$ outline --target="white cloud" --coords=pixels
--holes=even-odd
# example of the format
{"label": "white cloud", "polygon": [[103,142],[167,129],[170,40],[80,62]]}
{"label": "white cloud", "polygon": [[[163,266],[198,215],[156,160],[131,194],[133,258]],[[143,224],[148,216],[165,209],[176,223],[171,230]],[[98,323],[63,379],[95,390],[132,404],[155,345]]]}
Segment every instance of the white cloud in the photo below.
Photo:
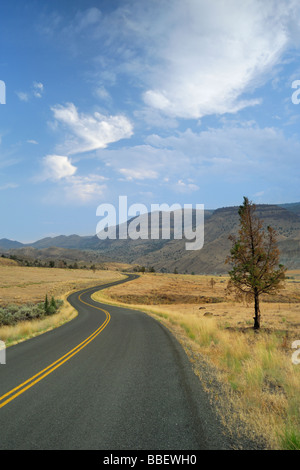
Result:
{"label": "white cloud", "polygon": [[182,175],[189,172],[190,158],[182,152],[163,144],[160,149],[150,143],[145,145],[139,145],[110,150],[98,150],[97,157],[103,161],[108,166],[117,173],[119,173],[124,176],[126,180],[130,181],[137,180],[143,181],[157,179],[164,177],[175,175]]}
{"label": "white cloud", "polygon": [[266,191],[258,191],[260,192],[256,192],[253,196],[254,198],[255,196],[255,198],[264,196],[265,192]]}
{"label": "white cloud", "polygon": [[111,101],[112,98],[111,97],[109,93],[105,88],[103,85],[96,87],[94,94],[95,92],[95,96],[96,96],[102,100],[105,101]]}
{"label": "white cloud", "polygon": [[76,173],[77,169],[71,162],[69,158],[66,156],[53,155],[49,155],[43,158],[43,179],[60,180],[64,178],[72,176]]}
{"label": "white cloud", "polygon": [[[203,192],[205,187],[208,194],[217,187],[219,192],[225,190],[224,197],[226,201],[227,194],[239,193],[250,194],[261,193],[261,188],[268,187],[268,193],[256,195],[264,198],[265,202],[271,201],[276,202],[295,199],[294,194],[298,194],[298,188],[300,183],[299,170],[300,140],[295,137],[286,137],[280,129],[271,127],[261,128],[253,123],[249,123],[241,126],[234,122],[225,125],[221,128],[204,131],[197,133],[190,130],[169,137],[163,138],[156,135],[148,138],[148,143],[156,148],[163,156],[167,148],[169,152],[169,159],[172,164],[172,173],[170,166],[161,169],[161,175],[165,173],[170,179],[164,183],[171,189],[176,188],[181,192],[188,188],[181,184],[174,185],[174,179],[181,182],[199,186],[199,190]],[[187,162],[183,163],[183,155]],[[190,177],[193,181],[189,182]]]}
{"label": "white cloud", "polygon": [[68,155],[81,153],[103,148],[106,148],[108,144],[118,141],[122,139],[131,137],[133,133],[132,125],[126,117],[121,115],[111,116],[105,116],[97,112],[90,114],[78,113],[77,109],[73,103],[70,103],[65,106],[58,105],[52,108],[56,123],[62,124],[71,134],[62,146],[64,150]]}
{"label": "white cloud", "polygon": [[29,101],[29,97],[28,93],[22,92],[16,92],[17,95],[20,100],[20,101],[27,102]]}
{"label": "white cloud", "polygon": [[94,201],[97,202],[103,199],[103,197],[107,192],[107,184],[101,184],[90,178],[89,176],[85,177],[75,176],[77,177],[69,177],[59,182],[55,189],[49,191],[43,201],[48,204],[71,205],[84,205]]}
{"label": "white cloud", "polygon": [[129,25],[148,51],[156,49],[155,59],[147,71],[149,88],[143,95],[146,104],[162,111],[167,115],[188,118],[200,118],[206,115],[215,114],[234,113],[247,106],[259,104],[259,99],[241,99],[243,94],[263,82],[266,73],[279,63],[291,40],[288,27],[299,8],[293,0],[283,2],[276,0],[257,0],[238,2],[234,0],[216,0],[209,2],[202,0],[175,0],[170,10],[168,2],[153,3],[147,15],[142,15],[142,8],[138,9],[137,15],[130,19]]}
{"label": "white cloud", "polygon": [[31,97],[40,98],[38,99],[42,98],[44,90],[44,85],[40,82],[33,82],[32,88],[31,92],[24,92],[20,91],[16,92],[17,95],[20,100],[20,101],[27,102],[29,101]]}
{"label": "white cloud", "polygon": [[157,172],[150,169],[146,169],[140,168],[142,169],[128,168],[123,168],[119,170],[120,173],[125,176],[127,181],[139,180],[154,179],[158,178],[158,174]]}
{"label": "white cloud", "polygon": [[201,188],[195,184],[190,182],[186,182],[182,180],[178,180],[175,186],[176,190],[183,193],[188,193],[192,191],[197,191]]}
{"label": "white cloud", "polygon": [[42,83],[38,82],[34,82],[33,85],[33,95],[37,98],[42,98],[42,97],[44,90],[44,85]]}
{"label": "white cloud", "polygon": [[[158,111],[172,120],[177,117],[198,119],[205,115],[234,113],[248,106],[254,106],[262,102],[260,98],[244,95],[254,90],[268,79],[274,82],[275,77],[270,74],[283,59],[285,52],[299,41],[299,20],[300,6],[298,0],[216,0],[212,1],[202,0],[152,0],[148,2],[131,0],[122,2],[117,8],[102,12],[96,7],[79,12],[63,26],[60,18],[53,16],[46,19],[51,22],[50,30],[59,43],[72,50],[75,55],[89,55],[95,68],[92,77],[101,78],[99,92],[102,99],[106,96],[105,85],[119,82],[117,77],[129,77],[129,85],[138,87],[147,109]],[[144,112],[145,119],[153,119],[153,114]],[[49,27],[45,27],[45,32],[49,33]]]}
{"label": "white cloud", "polygon": [[98,199],[103,195],[107,187],[106,184],[99,184],[100,181],[104,182],[105,178],[90,175],[85,177],[74,177],[68,178],[64,190],[68,201],[72,202],[76,201],[82,203],[86,203]]}
{"label": "white cloud", "polygon": [[101,11],[97,8],[96,7],[92,7],[83,12],[78,12],[76,16],[75,25],[74,27],[77,32],[81,32],[83,30],[92,26],[93,25],[98,23],[101,19],[102,15]]}
{"label": "white cloud", "polygon": [[98,18],[91,33],[91,38],[105,44],[105,52],[97,57],[99,73],[104,80],[104,70],[116,74],[125,74],[140,87],[144,87],[143,100],[149,108],[159,110],[164,116],[198,119],[205,115],[234,113],[248,106],[255,106],[262,102],[260,98],[243,96],[246,92],[251,92],[270,78],[275,79],[270,74],[282,60],[285,52],[299,40],[299,20],[300,6],[296,0],[243,0],[215,0],[210,2],[206,0],[173,0],[171,4],[166,0],[154,0],[147,2],[131,0],[110,13]]}
{"label": "white cloud", "polygon": [[9,189],[14,189],[18,187],[18,185],[14,183],[8,183],[6,184],[5,184],[1,186],[0,187],[0,191],[3,191]]}
{"label": "white cloud", "polygon": [[108,179],[100,175],[96,175],[80,176],[75,174],[77,171],[77,167],[73,165],[68,156],[49,155],[43,158],[43,171],[41,177],[37,180],[40,181],[49,180],[57,183],[56,192],[51,196],[49,196],[49,202],[60,203],[63,201],[69,203],[86,203],[103,195],[106,185],[104,182]]}
{"label": "white cloud", "polygon": [[298,193],[299,181],[299,171],[300,140],[295,137],[287,137],[280,129],[272,127],[259,128],[253,121],[241,125],[234,121],[223,123],[223,127],[210,129],[196,132],[189,129],[184,132],[176,132],[174,136],[162,137],[155,135],[149,136],[145,145],[119,149],[98,151],[97,155],[110,170],[116,174],[121,174],[126,182],[133,182],[151,190],[155,181],[156,194],[164,194],[169,191],[180,194],[192,194],[197,192],[204,200],[205,194],[221,194],[225,204],[230,202],[229,195],[234,194],[239,198],[241,193],[250,195],[261,192],[262,188],[268,188],[264,195],[260,194],[266,202],[271,200],[275,201],[295,199],[291,194]]}
{"label": "white cloud", "polygon": [[161,114],[160,110],[149,106],[145,106],[141,109],[134,111],[134,115],[137,121],[140,122],[146,123],[149,128],[156,128],[161,130],[164,129],[174,129],[178,127],[178,123],[176,118],[164,115]]}

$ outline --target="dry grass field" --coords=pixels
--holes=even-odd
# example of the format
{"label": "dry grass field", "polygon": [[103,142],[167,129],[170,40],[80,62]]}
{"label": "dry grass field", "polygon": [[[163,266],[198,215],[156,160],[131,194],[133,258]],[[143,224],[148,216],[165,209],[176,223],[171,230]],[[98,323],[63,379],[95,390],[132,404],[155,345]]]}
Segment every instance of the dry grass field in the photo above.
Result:
{"label": "dry grass field", "polygon": [[92,270],[72,269],[41,268],[21,267],[12,261],[13,264],[5,264],[12,260],[0,259],[0,305],[5,306],[12,303],[17,304],[36,303],[44,300],[47,293],[49,297],[54,296],[58,298],[66,292],[73,290],[78,290],[98,283],[107,282],[117,279],[121,276],[117,271],[99,270],[93,272]]}
{"label": "dry grass field", "polygon": [[1,256],[0,261],[0,267],[3,266],[18,266],[18,263],[15,261],[11,259],[2,258]]}
{"label": "dry grass field", "polygon": [[7,347],[32,337],[59,326],[75,317],[78,313],[67,303],[66,299],[69,293],[88,287],[102,284],[122,278],[122,274],[114,270],[110,271],[106,270],[102,271],[98,270],[94,272],[92,270],[43,268],[20,267],[16,262],[0,258],[0,306],[6,306],[12,304],[21,305],[25,304],[43,302],[47,293],[49,299],[53,296],[57,299],[64,299],[64,304],[57,313],[40,320],[21,322],[13,326],[4,326],[0,327],[0,340],[4,341]]}
{"label": "dry grass field", "polygon": [[250,435],[262,448],[281,449],[300,449],[300,366],[292,363],[292,342],[300,339],[300,271],[288,272],[284,289],[274,297],[263,296],[261,304],[262,326],[261,332],[253,332],[253,304],[247,304],[245,300],[232,298],[226,292],[228,278],[224,276],[202,276],[163,274],[144,274],[136,281],[108,289],[104,292],[95,294],[93,298],[144,310],[166,324],[175,334],[184,346],[203,385],[209,394],[213,405],[230,433],[237,435],[246,442]]}

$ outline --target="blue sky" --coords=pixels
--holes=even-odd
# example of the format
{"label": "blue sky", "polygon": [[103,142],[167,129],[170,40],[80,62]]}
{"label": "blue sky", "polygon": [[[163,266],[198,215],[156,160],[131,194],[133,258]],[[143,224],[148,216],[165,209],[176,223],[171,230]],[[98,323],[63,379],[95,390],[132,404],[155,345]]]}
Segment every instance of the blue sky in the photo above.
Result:
{"label": "blue sky", "polygon": [[207,209],[241,204],[244,194],[257,203],[299,202],[300,106],[292,103],[292,83],[300,78],[300,4],[294,0],[225,0],[171,0],[37,1],[11,0],[0,2],[0,79],[6,84],[6,105],[0,105],[0,197],[1,223],[0,236],[25,241],[63,234],[94,235],[97,223],[96,210],[99,204],[110,203],[117,207],[119,195],[127,195],[129,204],[142,203],[149,207],[154,203],[204,204]]}

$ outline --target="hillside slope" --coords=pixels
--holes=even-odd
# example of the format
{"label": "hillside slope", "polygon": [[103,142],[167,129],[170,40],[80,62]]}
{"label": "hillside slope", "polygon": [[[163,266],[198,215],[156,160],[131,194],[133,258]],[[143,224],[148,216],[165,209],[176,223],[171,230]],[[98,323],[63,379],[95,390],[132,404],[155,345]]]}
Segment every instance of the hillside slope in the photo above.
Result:
{"label": "hillside slope", "polygon": [[[203,250],[195,251],[186,251],[183,240],[169,242],[157,251],[136,259],[136,263],[153,265],[156,269],[161,270],[172,271],[176,268],[179,272],[198,273],[220,273],[228,271],[228,266],[225,266],[225,260],[231,247],[231,243],[228,239],[229,234],[237,234],[239,225],[238,207],[230,207],[216,210],[212,216],[205,222],[205,240]],[[257,214],[264,222],[265,228],[269,225],[275,229],[278,235],[278,242],[281,253],[281,261],[290,269],[300,268],[300,218],[295,214],[275,205],[259,205],[257,208]]]}
{"label": "hillside slope", "polygon": [[[0,240],[0,248],[2,252],[20,253],[20,255],[42,259],[61,258],[76,260],[84,258],[96,262],[112,260],[124,263],[138,264],[144,266],[152,266],[158,271],[173,272],[176,268],[179,272],[200,274],[221,273],[228,271],[225,261],[231,246],[228,236],[237,233],[239,225],[238,207],[226,207],[211,211],[205,211],[205,218],[204,231],[205,235],[204,246],[200,251],[186,251],[185,246],[186,240],[174,240],[173,234],[174,226],[173,218],[171,218],[171,239],[146,240],[140,239],[134,240],[130,239],[124,240],[118,240],[119,227],[117,227],[117,239],[100,240],[97,236],[83,237],[76,235],[42,239],[30,245],[23,245],[16,242],[9,244],[9,240]],[[281,262],[290,269],[300,269],[300,203],[281,205],[257,205],[257,214],[264,222],[265,228],[269,225],[276,230],[278,237],[278,242],[281,253]],[[150,230],[150,217],[145,213],[143,230]],[[161,218],[158,224],[161,230]],[[8,248],[14,248],[11,252]]]}

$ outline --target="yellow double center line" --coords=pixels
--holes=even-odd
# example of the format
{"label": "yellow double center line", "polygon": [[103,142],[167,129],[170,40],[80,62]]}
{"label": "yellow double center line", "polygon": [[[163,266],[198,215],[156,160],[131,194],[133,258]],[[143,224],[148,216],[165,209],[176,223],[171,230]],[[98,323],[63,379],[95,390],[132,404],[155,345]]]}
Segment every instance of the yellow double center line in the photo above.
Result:
{"label": "yellow double center line", "polygon": [[104,312],[106,314],[106,318],[103,324],[87,338],[82,342],[63,356],[54,362],[44,369],[2,396],[0,398],[0,409],[23,393],[27,390],[32,387],[65,363],[77,354],[99,335],[102,332],[109,322],[111,318],[110,314],[105,310],[99,307],[97,307],[82,300],[81,296],[88,291],[85,291],[78,297],[79,301],[89,306]]}

